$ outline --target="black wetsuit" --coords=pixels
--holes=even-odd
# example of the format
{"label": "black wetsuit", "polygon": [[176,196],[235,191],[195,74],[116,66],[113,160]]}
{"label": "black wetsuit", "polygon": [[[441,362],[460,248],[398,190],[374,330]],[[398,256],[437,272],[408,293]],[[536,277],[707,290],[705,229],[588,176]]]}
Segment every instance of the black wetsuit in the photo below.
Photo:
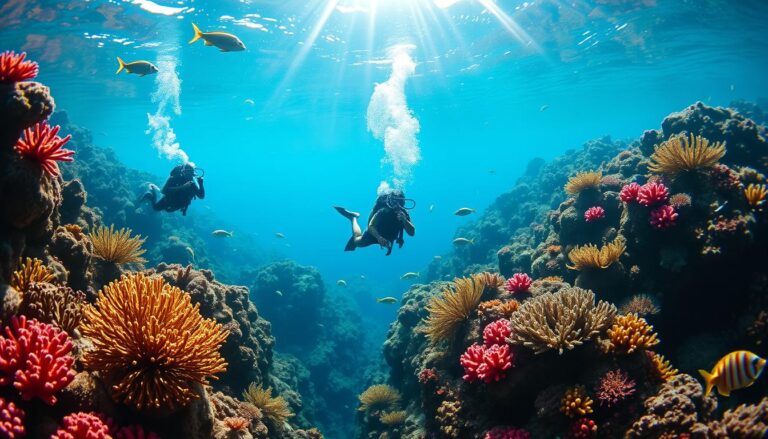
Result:
{"label": "black wetsuit", "polygon": [[193,199],[198,198],[202,199],[206,196],[202,177],[197,177],[195,182],[194,172],[184,172],[178,167],[172,171],[170,176],[161,190],[163,197],[158,201],[156,192],[152,191],[145,196],[145,199],[149,200],[154,210],[159,211],[173,212],[179,210],[185,215],[190,204]]}
{"label": "black wetsuit", "polygon": [[[347,251],[354,250],[355,247],[365,247],[379,243],[377,239],[371,231],[372,226],[377,231],[379,235],[387,241],[387,255],[391,254],[393,243],[397,242],[399,247],[403,246],[404,222],[406,221],[410,222],[410,217],[407,210],[398,205],[390,206],[385,195],[379,197],[369,217],[368,227],[356,244],[350,241],[345,249]],[[402,215],[404,220],[400,219],[398,214]]]}

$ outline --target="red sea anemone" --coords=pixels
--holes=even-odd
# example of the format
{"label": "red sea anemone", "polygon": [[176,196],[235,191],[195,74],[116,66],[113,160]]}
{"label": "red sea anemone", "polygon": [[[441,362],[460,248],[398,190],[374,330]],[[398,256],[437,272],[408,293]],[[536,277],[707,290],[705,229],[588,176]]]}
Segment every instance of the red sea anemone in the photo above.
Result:
{"label": "red sea anemone", "polygon": [[48,126],[47,122],[42,122],[37,124],[32,128],[28,128],[24,130],[24,138],[18,140],[14,148],[19,153],[24,156],[39,162],[41,167],[50,175],[55,177],[59,175],[59,169],[57,161],[72,162],[74,153],[76,152],[61,148],[70,140],[71,135],[62,138],[57,135],[61,126],[52,127]]}
{"label": "red sea anemone", "polygon": [[623,186],[620,192],[619,196],[621,200],[626,203],[632,203],[637,201],[638,193],[641,187],[639,184],[633,182],[627,185]]}
{"label": "red sea anemone", "polygon": [[527,274],[523,273],[516,273],[506,281],[505,286],[506,291],[510,293],[523,293],[528,291],[532,284],[533,280]]}
{"label": "red sea anemone", "polygon": [[483,335],[484,342],[486,347],[490,347],[494,345],[506,344],[506,340],[511,334],[511,325],[509,320],[505,319],[499,319],[489,324],[484,328]]}
{"label": "red sea anemone", "polygon": [[11,83],[23,81],[35,78],[38,73],[38,63],[24,60],[27,54],[24,52],[17,54],[12,51],[5,51],[0,56],[0,83]]}
{"label": "red sea anemone", "polygon": [[663,183],[655,182],[649,182],[640,188],[637,194],[637,200],[639,204],[648,207],[664,203],[669,199],[669,191]]}
{"label": "red sea anemone", "polygon": [[487,432],[486,433],[484,439],[530,439],[531,437],[530,433],[523,429],[519,429],[512,427],[495,427]]}
{"label": "red sea anemone", "polygon": [[463,379],[469,382],[473,382],[479,379],[486,383],[489,383],[501,380],[506,376],[506,370],[512,367],[512,355],[508,345],[495,345],[488,348],[478,344],[472,344],[460,358],[460,363],[464,369],[465,373]]}
{"label": "red sea anemone", "polygon": [[660,230],[665,229],[674,225],[678,216],[678,214],[672,206],[668,205],[663,205],[651,211],[650,216],[650,224]]}
{"label": "red sea anemone", "polygon": [[593,206],[595,207],[591,207],[585,211],[584,216],[586,222],[590,222],[605,218],[605,211],[602,207],[598,206]]}
{"label": "red sea anemone", "polygon": [[105,421],[102,417],[94,413],[77,412],[64,417],[60,428],[49,438],[54,439],[112,439],[108,423],[110,421]]}
{"label": "red sea anemone", "polygon": [[587,418],[581,418],[576,420],[572,423],[567,437],[575,439],[586,439],[593,438],[597,436],[597,427],[596,423],[592,420]]}
{"label": "red sea anemone", "polygon": [[595,390],[597,398],[600,402],[601,406],[611,407],[621,402],[635,393],[635,381],[628,378],[627,374],[618,368],[617,370],[608,371],[600,380]]}
{"label": "red sea anemone", "polygon": [[25,436],[24,420],[25,414],[23,410],[15,405],[13,402],[0,398],[0,437],[11,439],[19,438]]}

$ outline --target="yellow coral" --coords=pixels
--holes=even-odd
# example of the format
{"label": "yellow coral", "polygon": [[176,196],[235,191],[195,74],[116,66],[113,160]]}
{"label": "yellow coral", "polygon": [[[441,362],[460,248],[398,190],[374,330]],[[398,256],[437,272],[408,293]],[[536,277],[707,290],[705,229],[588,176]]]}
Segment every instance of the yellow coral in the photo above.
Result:
{"label": "yellow coral", "polygon": [[613,352],[629,354],[638,349],[647,349],[652,347],[659,343],[658,336],[653,330],[653,326],[648,324],[646,320],[633,313],[619,316],[608,332],[609,341],[608,350]]}
{"label": "yellow coral", "polygon": [[596,189],[600,187],[602,176],[602,172],[589,171],[585,172],[580,172],[570,177],[564,188],[565,192],[571,195],[576,195],[587,189]]}
{"label": "yellow coral", "polygon": [[679,371],[672,366],[669,361],[665,359],[663,355],[658,354],[652,351],[646,351],[646,353],[651,362],[652,370],[653,374],[662,381],[666,382],[678,375]]}
{"label": "yellow coral", "polygon": [[762,184],[757,185],[753,184],[749,184],[744,192],[748,204],[752,207],[759,207],[763,205],[768,194],[768,190],[766,189],[766,185]]}
{"label": "yellow coral", "polygon": [[161,277],[151,278],[139,273],[124,276],[102,289],[95,304],[84,307],[84,320],[80,326],[82,333],[91,339],[94,348],[85,352],[83,359],[86,368],[100,372],[112,385],[112,394],[115,399],[137,409],[173,408],[186,405],[197,396],[193,384],[208,384],[208,378],[225,371],[227,364],[218,351],[229,333],[213,320],[203,318],[199,311],[199,304],[192,305],[190,295],[165,283]]}
{"label": "yellow coral", "polygon": [[395,411],[393,412],[388,412],[381,415],[379,419],[382,424],[389,426],[394,426],[402,424],[405,421],[407,414],[405,411]]}
{"label": "yellow coral", "polygon": [[453,337],[455,333],[477,307],[486,288],[485,277],[481,274],[466,278],[454,279],[453,288],[449,288],[443,291],[442,295],[432,297],[426,307],[429,314],[421,331],[426,334],[431,344],[436,344],[443,340],[447,340]]}
{"label": "yellow coral", "polygon": [[271,388],[264,389],[262,386],[258,386],[254,383],[251,383],[248,388],[243,394],[244,400],[261,410],[264,416],[274,424],[281,426],[291,417],[294,415],[289,408],[287,401],[283,397],[279,396],[273,397]]}
{"label": "yellow coral", "polygon": [[436,420],[443,435],[446,437],[454,439],[460,437],[464,429],[464,427],[461,415],[462,407],[460,401],[456,400],[443,400],[437,410]]}
{"label": "yellow coral", "polygon": [[10,284],[15,290],[21,293],[27,291],[31,284],[36,283],[49,282],[55,279],[53,275],[39,259],[27,257],[25,260],[19,259],[18,266],[20,267],[12,274],[12,278]]}
{"label": "yellow coral", "polygon": [[119,264],[136,263],[140,264],[147,261],[141,257],[145,252],[141,247],[145,240],[138,236],[132,236],[130,229],[122,228],[116,231],[112,225],[109,228],[101,226],[88,236],[93,245],[94,254],[98,257],[108,262]]}
{"label": "yellow coral", "polygon": [[651,156],[651,162],[648,167],[649,171],[656,173],[670,174],[672,175],[697,169],[713,167],[726,154],[725,143],[719,142],[711,144],[709,140],[703,137],[691,134],[689,138],[681,134],[670,138],[656,147],[654,152]]}
{"label": "yellow coral", "polygon": [[561,406],[560,411],[570,418],[582,417],[593,412],[592,406],[594,401],[587,395],[585,386],[580,385],[567,389],[561,400]]}
{"label": "yellow coral", "polygon": [[582,246],[577,246],[568,253],[568,257],[573,265],[567,265],[568,269],[579,270],[579,271],[592,268],[597,268],[604,269],[609,267],[619,259],[626,249],[626,243],[623,237],[619,236],[614,241],[599,248],[593,244],[589,244]]}
{"label": "yellow coral", "polygon": [[362,411],[378,410],[380,409],[395,408],[401,399],[400,393],[394,387],[384,384],[380,384],[376,385],[372,385],[359,395],[359,399],[361,404],[359,410]]}

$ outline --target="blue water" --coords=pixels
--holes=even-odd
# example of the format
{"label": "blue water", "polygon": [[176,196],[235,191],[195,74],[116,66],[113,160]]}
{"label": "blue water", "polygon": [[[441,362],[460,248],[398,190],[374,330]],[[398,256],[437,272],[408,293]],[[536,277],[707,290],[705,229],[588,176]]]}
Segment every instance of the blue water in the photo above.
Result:
{"label": "blue water", "polygon": [[[113,148],[126,165],[164,177],[176,161],[163,157],[153,146],[147,115],[159,112],[152,95],[159,90],[170,100],[164,112],[181,148],[206,174],[207,197],[191,206],[189,216],[210,209],[221,219],[216,228],[233,229],[236,236],[251,235],[271,254],[318,267],[327,282],[365,276],[370,295],[400,295],[403,289],[402,272],[423,270],[434,256],[450,251],[456,228],[474,218],[452,215],[460,206],[481,209],[514,184],[532,157],[551,158],[605,133],[617,138],[636,138],[645,129],[657,127],[664,116],[698,100],[722,106],[735,99],[755,100],[768,95],[768,32],[764,32],[768,11],[767,1],[694,1],[666,0],[538,1],[405,0],[157,1],[99,2],[0,2],[0,48],[24,50],[42,65],[39,80],[50,86],[59,108],[68,111],[71,121],[93,131],[97,145]],[[392,168],[385,159],[384,142],[368,130],[367,109],[376,85],[387,81],[392,71],[391,47],[410,45],[404,52],[416,64],[414,73],[405,79],[404,94],[410,116],[418,120],[417,142],[421,157],[403,184],[407,195],[418,202],[412,216],[418,232],[388,258],[376,246],[345,254],[342,250],[350,232],[348,223],[330,207],[339,204],[368,215],[381,181],[393,181]],[[117,55],[128,61],[145,59],[176,72],[178,91],[157,80],[163,76],[115,75]],[[234,32],[248,47],[245,52],[223,53],[200,42],[190,45],[193,21],[204,30]],[[157,10],[158,5],[179,10]],[[173,112],[176,97],[180,112]]]}

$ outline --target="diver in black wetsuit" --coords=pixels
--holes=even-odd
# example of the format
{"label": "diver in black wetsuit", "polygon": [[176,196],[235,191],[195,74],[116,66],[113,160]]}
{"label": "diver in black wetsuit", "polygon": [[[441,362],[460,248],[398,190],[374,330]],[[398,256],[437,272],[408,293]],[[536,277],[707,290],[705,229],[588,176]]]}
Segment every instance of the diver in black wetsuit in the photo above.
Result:
{"label": "diver in black wetsuit", "polygon": [[[337,211],[351,221],[353,235],[346,244],[345,251],[352,251],[357,248],[366,247],[376,243],[388,249],[386,255],[390,255],[395,241],[401,249],[404,243],[403,236],[404,232],[413,237],[416,232],[408,211],[414,207],[413,200],[406,199],[403,192],[398,189],[378,196],[369,218],[366,231],[362,232],[357,220],[360,214],[356,212],[352,212],[342,207],[334,206]],[[406,207],[406,201],[413,203],[410,207]]]}
{"label": "diver in black wetsuit", "polygon": [[[198,198],[203,199],[205,196],[205,192],[202,175],[196,177],[196,168],[191,164],[185,164],[174,167],[161,191],[155,184],[150,184],[148,193],[144,194],[140,201],[149,201],[155,211],[159,211],[174,212],[181,209],[182,215],[186,215],[187,210],[193,199]],[[163,196],[158,202],[157,197],[158,190]]]}

